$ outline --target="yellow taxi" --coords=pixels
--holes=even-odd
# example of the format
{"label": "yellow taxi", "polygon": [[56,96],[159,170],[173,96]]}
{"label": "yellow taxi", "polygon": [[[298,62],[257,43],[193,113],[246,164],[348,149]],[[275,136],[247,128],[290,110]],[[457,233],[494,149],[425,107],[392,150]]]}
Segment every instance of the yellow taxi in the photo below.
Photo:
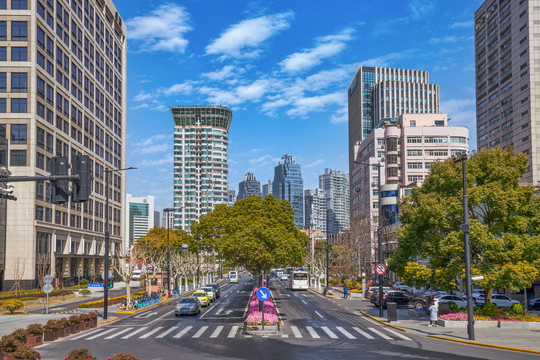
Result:
{"label": "yellow taxi", "polygon": [[197,298],[203,307],[204,306],[209,306],[210,300],[208,293],[202,290],[197,290],[199,291],[195,291],[192,296]]}

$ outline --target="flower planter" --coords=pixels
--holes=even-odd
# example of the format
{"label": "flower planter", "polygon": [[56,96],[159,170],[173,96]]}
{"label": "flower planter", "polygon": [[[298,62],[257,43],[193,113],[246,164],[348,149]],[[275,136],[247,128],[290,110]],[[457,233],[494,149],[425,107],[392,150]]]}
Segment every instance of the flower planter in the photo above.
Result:
{"label": "flower planter", "polygon": [[29,345],[34,347],[43,344],[43,334],[28,334],[26,335],[25,336],[25,343]]}
{"label": "flower planter", "polygon": [[540,322],[536,322],[516,321],[498,321],[498,327],[500,328],[513,329],[540,329]]}
{"label": "flower planter", "polygon": [[79,324],[72,324],[74,325],[70,325],[70,334],[80,333],[78,332],[80,332],[80,328]]}
{"label": "flower planter", "polygon": [[3,352],[0,351],[0,360],[13,360],[14,358],[12,354],[11,353]]}
{"label": "flower planter", "polygon": [[474,323],[475,327],[478,328],[497,328],[498,326],[498,321],[494,320],[475,320]]}
{"label": "flower planter", "polygon": [[97,318],[93,319],[91,321],[91,328],[93,328],[97,327]]}
{"label": "flower planter", "polygon": [[262,329],[262,325],[246,325],[245,332],[246,334],[253,335],[271,335],[278,334],[279,332],[279,327],[276,323],[275,325],[266,325],[264,326],[264,330]]}
{"label": "flower planter", "polygon": [[62,337],[69,336],[70,334],[70,326],[65,326],[67,327],[59,328],[58,331],[58,337]]}
{"label": "flower planter", "polygon": [[53,341],[58,339],[59,335],[58,336],[59,330],[57,329],[53,329],[55,330],[45,330],[44,335],[44,340],[47,341]]}
{"label": "flower planter", "polygon": [[82,331],[87,330],[91,328],[91,321],[89,320],[87,321],[81,321],[79,324],[79,331]]}

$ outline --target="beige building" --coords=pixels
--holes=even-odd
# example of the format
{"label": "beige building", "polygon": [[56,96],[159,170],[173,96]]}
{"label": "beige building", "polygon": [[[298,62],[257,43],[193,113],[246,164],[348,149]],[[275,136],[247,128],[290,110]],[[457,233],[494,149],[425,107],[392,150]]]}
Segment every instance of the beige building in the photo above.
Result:
{"label": "beige building", "polygon": [[540,73],[540,49],[537,44],[540,33],[540,0],[511,1],[507,0],[496,1],[490,0],[483,3],[475,13],[475,27],[476,105],[478,150],[499,146],[503,148],[511,146],[517,151],[525,153],[530,159],[527,171],[523,176],[522,184],[540,185],[540,87],[538,80]]}
{"label": "beige building", "polygon": [[[0,100],[1,124],[9,142],[9,149],[4,163],[14,176],[29,176],[50,175],[51,157],[66,156],[72,165],[75,155],[90,155],[94,177],[91,199],[84,203],[53,204],[50,182],[17,182],[13,193],[18,201],[7,201],[7,213],[5,231],[6,238],[4,264],[0,270],[2,290],[10,289],[16,281],[24,288],[34,287],[44,273],[50,273],[65,285],[75,281],[78,274],[94,282],[103,270],[105,209],[105,169],[125,168],[126,109],[126,28],[113,3],[109,0],[55,0],[38,0],[34,1],[0,1]],[[118,172],[110,172],[109,180],[111,255],[120,254],[124,228],[125,176]]]}

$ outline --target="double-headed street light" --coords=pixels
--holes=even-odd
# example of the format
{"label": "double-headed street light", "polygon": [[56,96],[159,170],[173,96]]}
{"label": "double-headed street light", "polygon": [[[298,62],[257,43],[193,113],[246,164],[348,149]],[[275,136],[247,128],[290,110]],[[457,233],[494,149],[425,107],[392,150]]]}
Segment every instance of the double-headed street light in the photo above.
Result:
{"label": "double-headed street light", "polygon": [[109,279],[109,235],[110,237],[109,227],[109,173],[117,171],[122,171],[127,170],[138,169],[135,167],[127,167],[129,168],[111,169],[107,168],[104,170],[105,176],[105,217],[105,243],[104,266],[104,277],[103,281],[104,291],[104,303],[103,318],[107,320],[108,312],[108,301]]}
{"label": "double-headed street light", "polygon": [[469,340],[475,340],[474,331],[473,306],[472,284],[471,269],[470,240],[470,230],[468,212],[468,202],[466,182],[466,161],[468,158],[467,152],[461,152],[452,156],[454,163],[462,162],[463,193],[463,202],[464,222],[461,226],[461,229],[464,235],[465,268],[466,285],[467,305],[468,322],[467,329]]}

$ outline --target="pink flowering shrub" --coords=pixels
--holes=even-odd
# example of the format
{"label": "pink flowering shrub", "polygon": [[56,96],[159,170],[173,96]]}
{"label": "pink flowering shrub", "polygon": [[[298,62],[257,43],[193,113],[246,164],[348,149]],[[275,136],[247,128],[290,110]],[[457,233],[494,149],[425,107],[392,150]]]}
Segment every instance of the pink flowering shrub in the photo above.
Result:
{"label": "pink flowering shrub", "polygon": [[[249,307],[248,315],[245,322],[249,325],[262,325],[262,313],[259,309],[259,301],[256,295],[257,288],[255,288],[252,297]],[[269,299],[264,302],[264,315],[265,325],[273,325],[278,323],[279,319],[276,312],[271,296]]]}

